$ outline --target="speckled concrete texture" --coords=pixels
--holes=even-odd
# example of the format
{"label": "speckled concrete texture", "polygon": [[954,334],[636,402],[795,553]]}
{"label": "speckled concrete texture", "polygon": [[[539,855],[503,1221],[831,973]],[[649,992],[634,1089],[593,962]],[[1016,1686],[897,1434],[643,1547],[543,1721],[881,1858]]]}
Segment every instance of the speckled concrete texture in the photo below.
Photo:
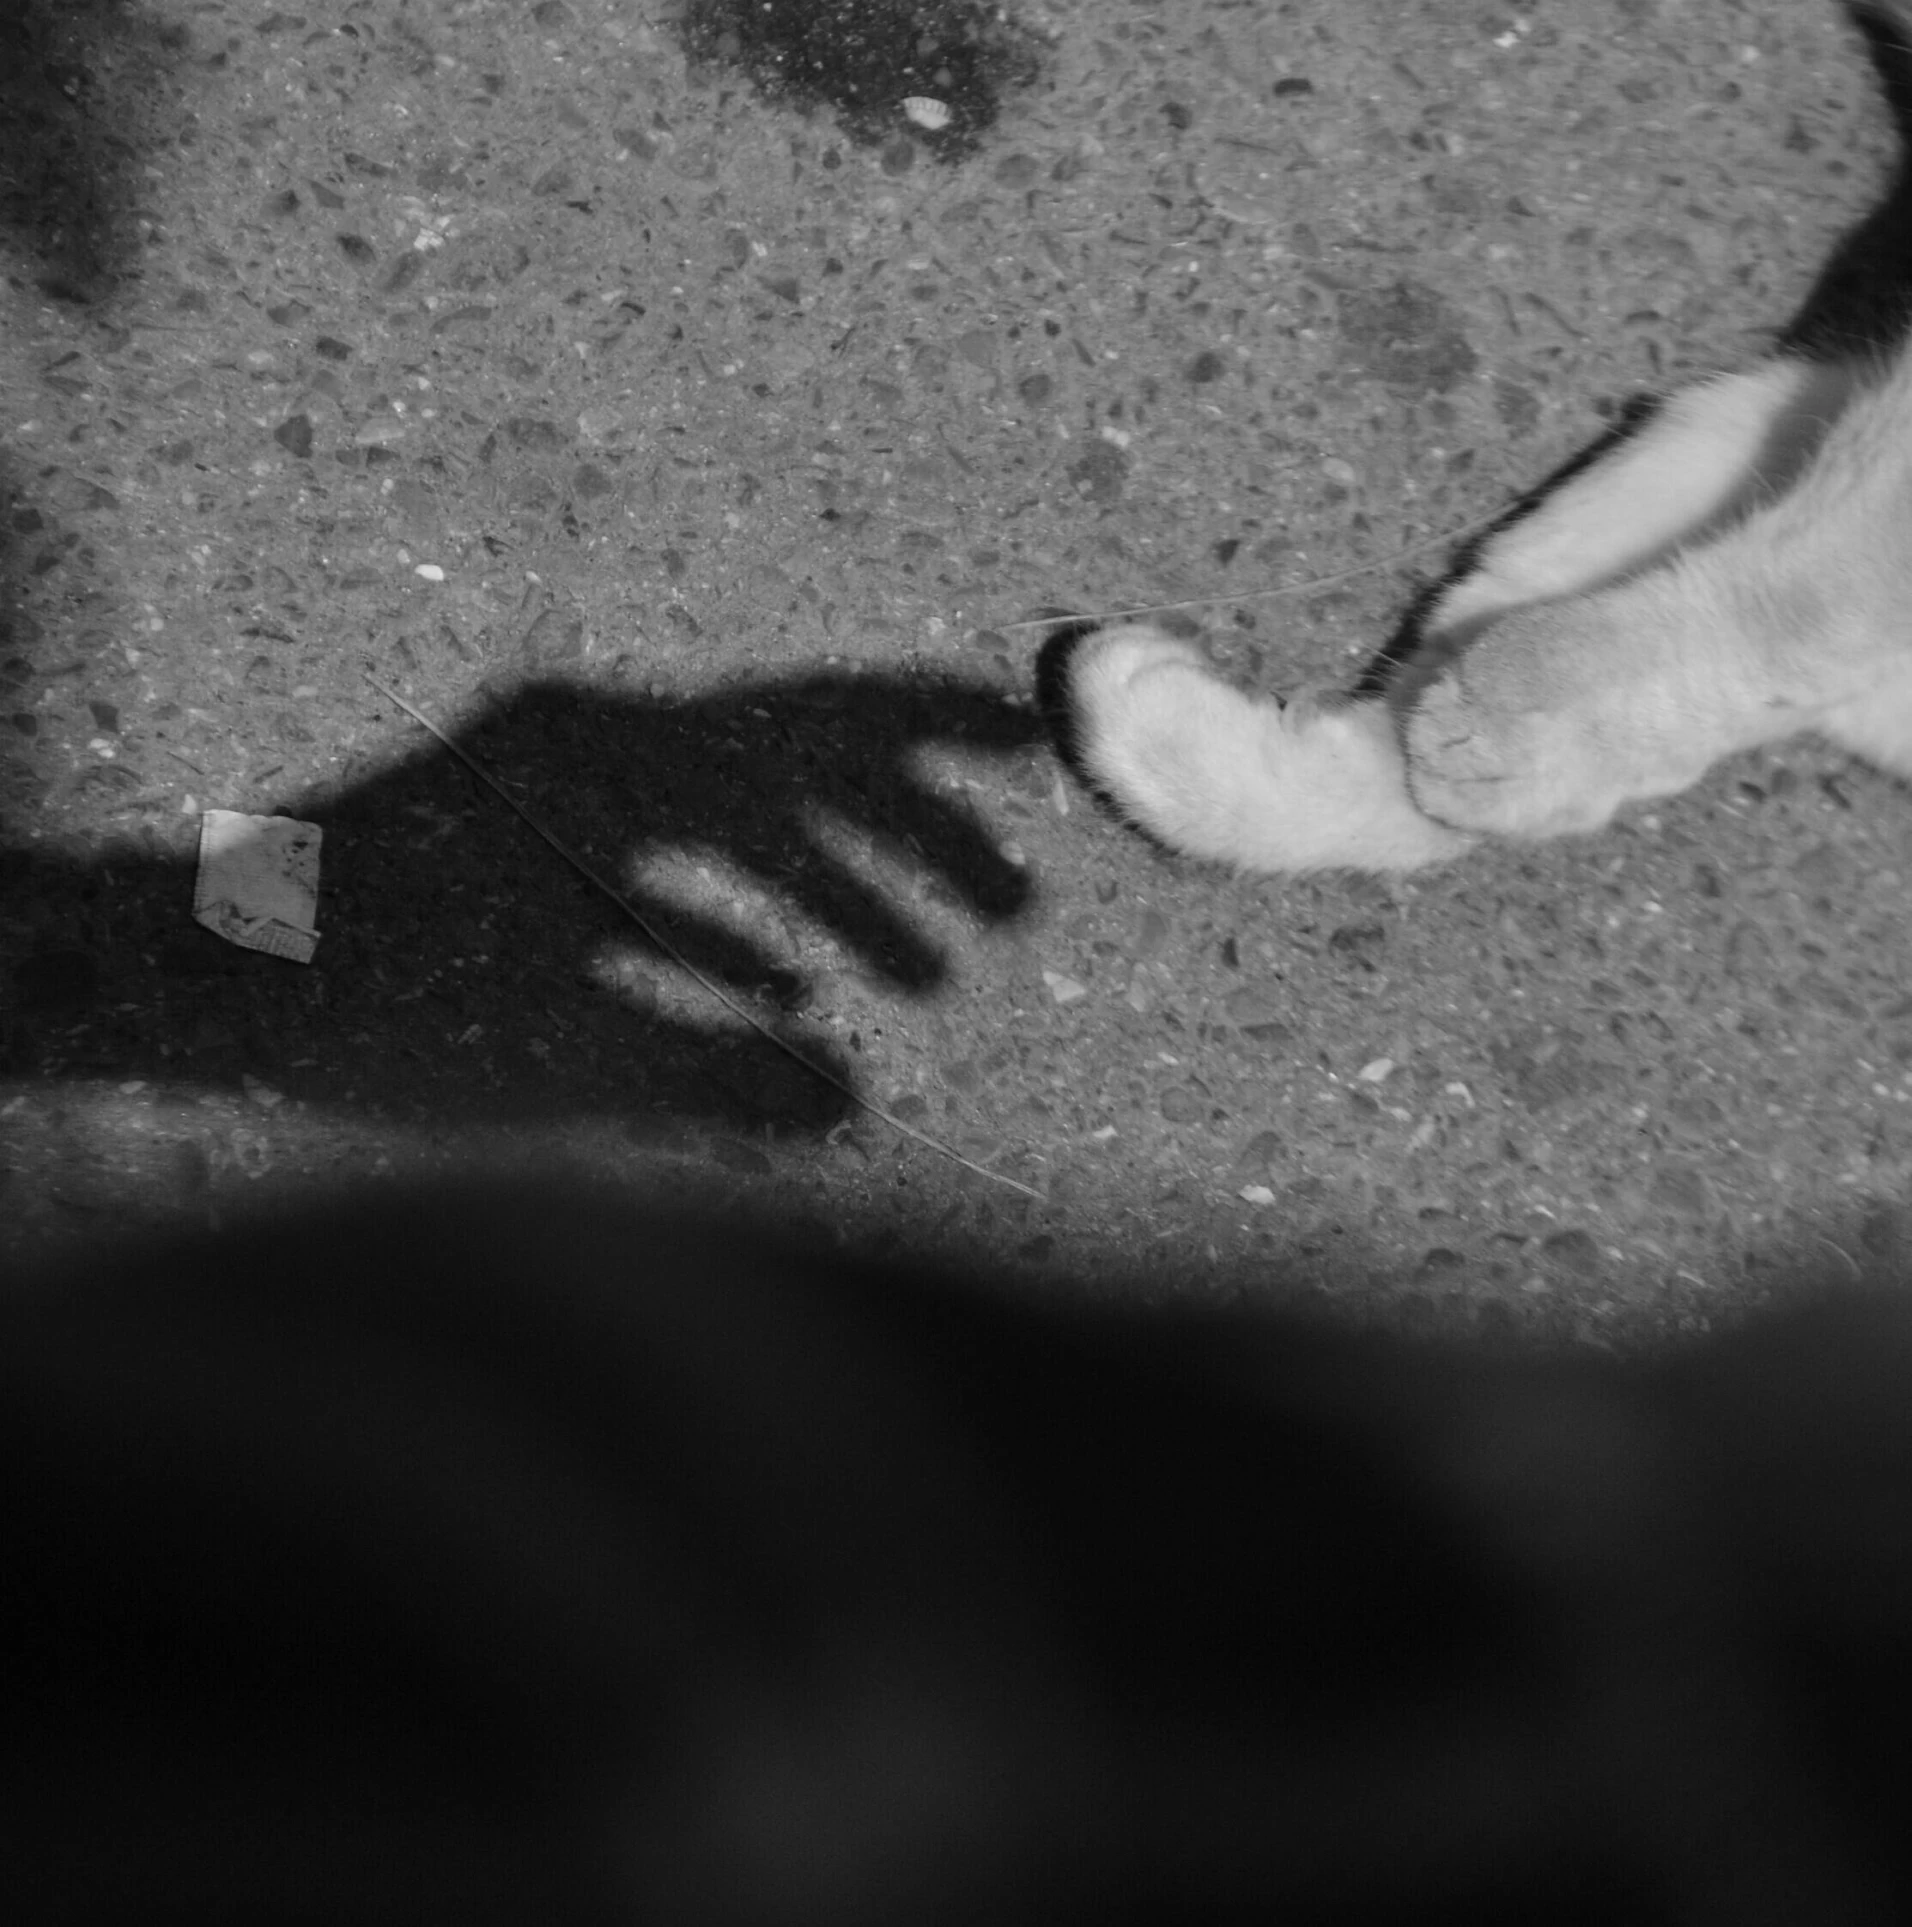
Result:
{"label": "speckled concrete texture", "polygon": [[[9,1246],[223,1212],[283,1186],[489,1158],[562,1162],[980,1256],[1017,1271],[1204,1294],[1319,1292],[1362,1319],[1600,1343],[1706,1326],[1803,1262],[1846,1273],[1912,1251],[1912,797],[1813,745],[1726,766],[1699,791],[1582,843],[1487,854],[1412,881],[1245,882],[1164,857],[1100,814],[1060,771],[1030,699],[1039,613],[1182,605],[1234,672],[1267,688],[1347,681],[1465,529],[1587,443],[1631,396],[1758,353],[1885,182],[1893,146],[1859,37],[1833,4],[1667,0],[1513,10],[1466,0],[1044,5],[1015,11],[1037,57],[969,146],[939,156],[908,120],[856,128],[686,51],[684,20],[638,0],[312,0],[281,10],[206,0],[26,7],[6,30],[0,456],[4,485],[4,1148]],[[327,828],[319,956],[310,968],[226,950],[189,921],[196,812],[289,810]],[[427,714],[797,1051],[981,1169],[927,1151],[771,1050],[611,909],[366,675]]]}

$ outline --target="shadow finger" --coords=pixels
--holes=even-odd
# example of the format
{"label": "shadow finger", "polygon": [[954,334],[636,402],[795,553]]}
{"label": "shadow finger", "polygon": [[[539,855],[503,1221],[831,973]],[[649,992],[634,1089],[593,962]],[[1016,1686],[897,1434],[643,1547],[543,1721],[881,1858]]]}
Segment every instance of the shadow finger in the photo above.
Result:
{"label": "shadow finger", "polygon": [[[737,851],[736,860],[754,873],[768,894],[786,902],[854,953],[861,963],[909,992],[922,993],[936,987],[947,975],[941,951],[894,903],[895,889],[857,874],[850,852],[839,854],[808,840],[799,851],[774,860],[762,851]],[[881,845],[893,833],[860,829],[830,811],[833,833],[847,844]]]}
{"label": "shadow finger", "polygon": [[1024,871],[1009,860],[984,822],[965,803],[925,785],[900,785],[893,802],[893,823],[883,834],[898,841],[911,857],[929,866],[966,907],[990,921],[1002,921],[1023,911],[1031,898],[1030,884]]}

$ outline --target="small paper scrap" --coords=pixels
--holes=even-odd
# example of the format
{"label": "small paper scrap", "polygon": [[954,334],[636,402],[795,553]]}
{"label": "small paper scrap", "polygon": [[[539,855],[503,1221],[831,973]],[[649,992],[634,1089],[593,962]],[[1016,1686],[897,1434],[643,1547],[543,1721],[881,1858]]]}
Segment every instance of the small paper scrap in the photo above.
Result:
{"label": "small paper scrap", "polygon": [[292,961],[310,963],[317,945],[315,918],[322,832],[318,826],[283,817],[211,810],[203,812],[193,915],[196,921],[234,944]]}

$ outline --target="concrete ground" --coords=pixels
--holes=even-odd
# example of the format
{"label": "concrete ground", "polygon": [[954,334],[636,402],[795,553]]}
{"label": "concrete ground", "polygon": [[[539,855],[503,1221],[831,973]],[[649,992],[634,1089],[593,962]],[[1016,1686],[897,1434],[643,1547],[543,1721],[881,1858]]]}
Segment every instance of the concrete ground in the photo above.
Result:
{"label": "concrete ground", "polygon": [[[1844,1276],[1912,1250],[1912,796],[1818,745],[1750,759],[1594,840],[1488,854],[1413,880],[1244,881],[1164,856],[1101,815],[1060,771],[1030,701],[1039,613],[1179,605],[1241,677],[1272,688],[1348,680],[1464,530],[1587,442],[1629,397],[1756,354],[1886,179],[1892,142],[1859,39],[1831,0],[1624,0],[1610,7],[1387,0],[1055,0],[1002,19],[925,6],[920,97],[972,87],[940,135],[887,98],[844,117],[789,92],[718,11],[639,0],[29,0],[0,32],[4,553],[0,1122],[6,1250],[220,1215],[285,1188],[490,1159],[567,1165],[985,1259],[1015,1273],[1194,1295],[1315,1295],[1380,1324],[1610,1344],[1707,1327],[1802,1266]],[[303,816],[326,829],[318,955],[306,966],[231,949],[190,920],[198,813],[212,807]],[[762,1042],[469,774],[391,695],[428,717],[832,1085]],[[993,70],[950,67],[979,24],[1002,38]],[[847,1092],[962,1154],[961,1165],[863,1109]]]}

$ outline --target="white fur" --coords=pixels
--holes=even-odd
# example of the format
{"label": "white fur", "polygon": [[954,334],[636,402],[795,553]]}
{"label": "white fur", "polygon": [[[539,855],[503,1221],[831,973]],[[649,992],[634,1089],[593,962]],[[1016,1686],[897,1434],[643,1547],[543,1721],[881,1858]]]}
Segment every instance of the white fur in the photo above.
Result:
{"label": "white fur", "polygon": [[1146,626],[1126,625],[1087,639],[1071,666],[1079,745],[1087,766],[1135,820],[1173,847],[1258,870],[1411,869],[1459,854],[1482,833],[1532,838],[1598,828],[1624,803],[1683,790],[1722,755],[1811,728],[1890,769],[1912,772],[1912,356],[1886,366],[1777,358],[1673,396],[1653,419],[1493,536],[1432,605],[1420,647],[1388,698],[1306,713],[1239,693],[1216,678],[1199,652]]}
{"label": "white fur", "polygon": [[1635,573],[1718,528],[1791,477],[1820,442],[1851,394],[1851,368],[1776,357],[1745,372],[1703,381],[1668,398],[1645,425],[1549,493],[1531,512],[1484,542],[1470,570],[1444,590],[1427,618],[1428,635],[1446,637],[1517,607],[1583,593]]}
{"label": "white fur", "polygon": [[1079,649],[1070,670],[1080,756],[1096,780],[1149,832],[1176,849],[1256,870],[1304,871],[1336,868],[1413,869],[1459,854],[1471,840],[1423,816],[1409,800],[1392,720],[1378,701],[1318,709],[1250,698],[1215,676],[1199,650],[1148,625],[1126,625],[1098,633]]}
{"label": "white fur", "polygon": [[[1912,527],[1912,358],[1887,369],[1772,364],[1766,392],[1783,399],[1734,492],[1743,508],[1722,526],[1703,515],[1697,541],[1674,540],[1663,559],[1578,594],[1512,607],[1477,628],[1440,673],[1402,706],[1409,790],[1437,818],[1476,830],[1530,838],[1601,827],[1623,804],[1683,790],[1721,756],[1812,729],[1891,767],[1904,768],[1912,738],[1912,571],[1905,538]],[[1720,483],[1707,410],[1688,412],[1685,438],[1659,435],[1665,477],[1691,479],[1694,504]],[[1638,465],[1616,460],[1577,477],[1585,527],[1624,526]],[[1789,419],[1790,400],[1803,393],[1848,404],[1836,421]]]}

